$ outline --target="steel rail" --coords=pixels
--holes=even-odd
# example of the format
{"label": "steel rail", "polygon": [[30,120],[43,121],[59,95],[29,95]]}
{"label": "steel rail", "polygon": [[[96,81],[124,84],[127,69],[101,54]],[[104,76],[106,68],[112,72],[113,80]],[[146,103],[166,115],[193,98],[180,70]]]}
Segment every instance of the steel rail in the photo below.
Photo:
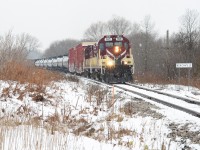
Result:
{"label": "steel rail", "polygon": [[164,95],[175,98],[182,100],[189,103],[194,104],[200,105],[200,101],[199,101],[192,99],[183,97],[176,95],[175,95],[168,93],[163,92],[151,89],[139,86],[134,84],[126,83],[126,85],[132,86],[138,88],[153,92]]}
{"label": "steel rail", "polygon": [[160,103],[173,108],[177,109],[190,114],[199,118],[200,118],[200,113],[190,109],[183,107],[180,106],[172,103],[167,102],[157,98],[151,96],[147,94],[142,93],[134,91],[133,90],[118,86],[116,83],[114,86],[125,91],[127,91],[138,95],[142,97],[153,101],[156,102]]}

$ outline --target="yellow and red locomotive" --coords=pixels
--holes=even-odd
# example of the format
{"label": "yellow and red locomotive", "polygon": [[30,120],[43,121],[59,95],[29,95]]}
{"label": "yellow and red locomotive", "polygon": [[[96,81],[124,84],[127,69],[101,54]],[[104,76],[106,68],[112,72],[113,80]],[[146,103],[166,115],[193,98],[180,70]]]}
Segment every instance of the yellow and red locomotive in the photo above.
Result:
{"label": "yellow and red locomotive", "polygon": [[109,36],[105,36],[97,42],[83,42],[75,47],[70,49],[68,53],[69,60],[68,62],[69,66],[69,71],[73,73],[77,73],[88,77],[104,81],[105,82],[118,82],[122,83],[124,82],[131,81],[134,68],[134,63],[133,56],[131,52],[131,49],[130,44],[128,39],[122,35],[107,35]]}

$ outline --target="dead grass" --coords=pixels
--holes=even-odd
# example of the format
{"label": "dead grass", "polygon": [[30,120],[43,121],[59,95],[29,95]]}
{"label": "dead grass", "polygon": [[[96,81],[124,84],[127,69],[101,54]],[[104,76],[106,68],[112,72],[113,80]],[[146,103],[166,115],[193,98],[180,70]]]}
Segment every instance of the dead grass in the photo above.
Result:
{"label": "dead grass", "polygon": [[[87,122],[88,121],[83,118],[78,119],[80,120],[76,120],[76,126],[77,126],[79,127],[72,132],[76,135],[79,135],[83,132],[85,132],[86,137],[87,136],[91,136],[92,134],[92,132],[93,134],[95,130],[91,129],[93,130],[90,129],[89,128],[92,126]],[[87,132],[88,129],[90,130],[88,131]]]}
{"label": "dead grass", "polygon": [[110,114],[106,117],[106,121],[110,121],[114,120],[118,122],[122,122],[124,118],[122,115],[113,113],[111,114]]}
{"label": "dead grass", "polygon": [[98,85],[88,84],[86,88],[87,101],[89,102],[93,102],[91,101],[94,100],[96,101],[96,105],[98,106],[101,105],[104,99],[108,92],[109,91],[105,89]]}
{"label": "dead grass", "polygon": [[[147,74],[139,75],[135,75],[135,81],[139,82],[140,83],[145,83],[160,84],[164,85],[169,84],[179,84],[178,78],[176,79],[166,79],[164,76],[152,74],[153,73],[145,73]],[[196,87],[200,89],[200,79],[198,78],[191,78],[190,81],[190,86],[192,86]],[[180,80],[180,84],[183,85],[188,86],[188,78],[186,77],[181,77]]]}
{"label": "dead grass", "polygon": [[137,114],[138,115],[143,117],[148,116],[150,116],[154,118],[159,119],[163,117],[163,115],[155,111],[154,109],[159,109],[159,108],[152,104],[148,102],[140,101],[129,101],[124,104],[122,108],[120,108],[120,112],[126,113],[124,114],[130,116],[131,116],[131,117]]}
{"label": "dead grass", "polygon": [[0,121],[0,126],[13,127],[15,127],[23,124],[23,123],[20,119],[9,117],[2,117]]}
{"label": "dead grass", "polygon": [[45,100],[43,96],[43,95],[38,94],[36,95],[32,98],[33,101],[38,102],[43,102]]}
{"label": "dead grass", "polygon": [[10,97],[9,88],[8,86],[8,88],[4,88],[2,92],[2,95],[0,95],[6,99],[8,97]]}
{"label": "dead grass", "polygon": [[[11,96],[13,95],[18,96],[19,101],[24,99],[25,94],[29,93],[35,102],[44,101],[44,97],[45,93],[46,85],[50,84],[53,81],[61,80],[64,79],[64,75],[58,72],[46,70],[46,69],[37,68],[27,62],[19,62],[11,61],[13,62],[9,62],[1,68],[0,69],[0,80],[6,80],[17,81],[17,85],[11,85],[8,87],[3,89],[2,93],[2,97],[6,98],[5,99],[13,97]],[[21,89],[21,84],[26,84],[24,85],[26,89]],[[25,83],[30,83],[28,84]]]}
{"label": "dead grass", "polygon": [[23,101],[24,97],[28,94],[31,98],[32,96],[32,100],[38,102],[42,102],[46,100],[44,97],[45,95],[46,97],[46,93],[45,91],[46,87],[41,85],[35,85],[31,84],[21,85],[17,83],[16,85],[14,84],[10,84],[9,87],[3,88],[1,96],[6,102],[7,98],[13,98],[11,97],[16,96],[18,99],[19,100]]}
{"label": "dead grass", "polygon": [[116,133],[118,137],[119,138],[125,136],[135,135],[134,134],[134,132],[128,129],[121,128],[123,129],[118,129],[120,130],[116,131]]}
{"label": "dead grass", "polygon": [[11,61],[13,62],[8,62],[0,71],[0,80],[8,80],[17,81],[20,83],[30,83],[42,86],[43,85],[45,85],[52,81],[59,80],[63,79],[63,77],[60,73],[46,70],[44,69],[37,68],[33,66],[32,66],[27,62],[19,62]]}
{"label": "dead grass", "polygon": [[30,118],[25,124],[29,125],[33,125],[35,127],[40,127],[42,123],[40,122],[42,122],[42,118],[38,116],[37,116]]}

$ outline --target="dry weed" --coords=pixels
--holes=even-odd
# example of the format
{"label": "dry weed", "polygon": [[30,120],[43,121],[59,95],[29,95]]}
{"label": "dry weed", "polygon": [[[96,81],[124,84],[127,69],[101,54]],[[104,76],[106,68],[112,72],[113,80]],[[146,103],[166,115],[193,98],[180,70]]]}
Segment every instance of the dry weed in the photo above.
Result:
{"label": "dry weed", "polygon": [[19,119],[15,118],[11,118],[6,116],[6,117],[1,118],[0,122],[0,126],[13,127],[15,127],[23,124],[23,122]]}
{"label": "dry weed", "polygon": [[101,105],[104,99],[108,92],[108,90],[106,90],[100,86],[98,85],[88,84],[86,90],[87,100],[88,102],[92,102],[93,98],[92,100],[93,97],[96,102],[97,107],[98,106]]}
{"label": "dry weed", "polygon": [[42,123],[42,121],[41,117],[37,116],[31,118],[25,123],[28,125],[33,125],[35,127],[40,127]]}
{"label": "dry weed", "polygon": [[69,75],[71,76],[67,76],[64,78],[68,81],[79,83],[79,78],[77,76]]}
{"label": "dry weed", "polygon": [[[140,74],[137,74],[134,76],[135,80],[136,81],[140,83],[144,83],[159,84],[163,85],[172,84],[179,84],[178,79],[179,78],[172,79],[166,78],[163,76],[155,74],[153,74],[149,72],[142,75]],[[200,81],[198,77],[194,77],[190,79],[190,86],[196,87],[200,89]],[[183,85],[188,86],[188,78],[186,77],[181,77],[180,80],[180,84]]]}
{"label": "dry weed", "polygon": [[151,117],[159,119],[163,117],[163,115],[159,113],[152,109],[159,109],[158,107],[148,102],[142,101],[128,101],[130,102],[126,102],[122,108],[120,108],[120,112],[124,112],[127,115],[131,116],[136,115],[136,114],[144,117],[147,116],[151,116]]}
{"label": "dry weed", "polygon": [[116,134],[118,135],[118,139],[119,138],[124,136],[133,135],[133,131],[132,131],[128,129],[121,129],[118,131],[116,131]]}
{"label": "dry weed", "polygon": [[10,97],[10,87],[6,88],[4,88],[2,92],[2,95],[0,95],[6,99],[8,97]]}
{"label": "dry weed", "polygon": [[38,85],[44,85],[48,84],[52,81],[64,79],[64,78],[60,73],[46,70],[44,69],[37,68],[33,66],[32,66],[27,62],[19,62],[11,61],[4,65],[4,66],[1,70],[0,75],[0,79],[3,80],[8,80],[17,81],[20,83],[30,83]]}
{"label": "dry weed", "polygon": [[109,114],[106,118],[106,121],[110,121],[114,120],[118,122],[122,122],[124,118],[124,117],[119,114],[111,113],[113,114]]}
{"label": "dry weed", "polygon": [[60,123],[61,122],[60,117],[58,114],[59,113],[53,113],[55,114],[51,116],[46,119],[45,122],[50,122],[48,123],[53,124]]}
{"label": "dry weed", "polygon": [[32,100],[36,102],[43,102],[45,100],[43,96],[43,95],[38,94],[34,96],[33,96]]}

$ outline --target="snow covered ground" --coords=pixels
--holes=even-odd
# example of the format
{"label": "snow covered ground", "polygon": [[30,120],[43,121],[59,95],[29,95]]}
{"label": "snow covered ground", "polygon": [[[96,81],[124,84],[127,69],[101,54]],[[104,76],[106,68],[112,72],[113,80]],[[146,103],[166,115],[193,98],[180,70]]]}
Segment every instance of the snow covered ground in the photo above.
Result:
{"label": "snow covered ground", "polygon": [[[25,149],[48,149],[85,150],[122,150],[126,149],[147,150],[154,149],[163,150],[200,149],[200,119],[185,113],[148,100],[136,95],[111,87],[107,87],[103,84],[97,84],[81,79],[72,81],[70,77],[68,80],[54,82],[45,87],[39,87],[35,85],[21,84],[11,81],[0,81],[0,149],[8,150]],[[193,98],[200,100],[200,90],[195,88],[190,87],[188,92],[188,87],[173,85],[153,85],[145,84],[147,88],[159,89],[163,91]]]}

